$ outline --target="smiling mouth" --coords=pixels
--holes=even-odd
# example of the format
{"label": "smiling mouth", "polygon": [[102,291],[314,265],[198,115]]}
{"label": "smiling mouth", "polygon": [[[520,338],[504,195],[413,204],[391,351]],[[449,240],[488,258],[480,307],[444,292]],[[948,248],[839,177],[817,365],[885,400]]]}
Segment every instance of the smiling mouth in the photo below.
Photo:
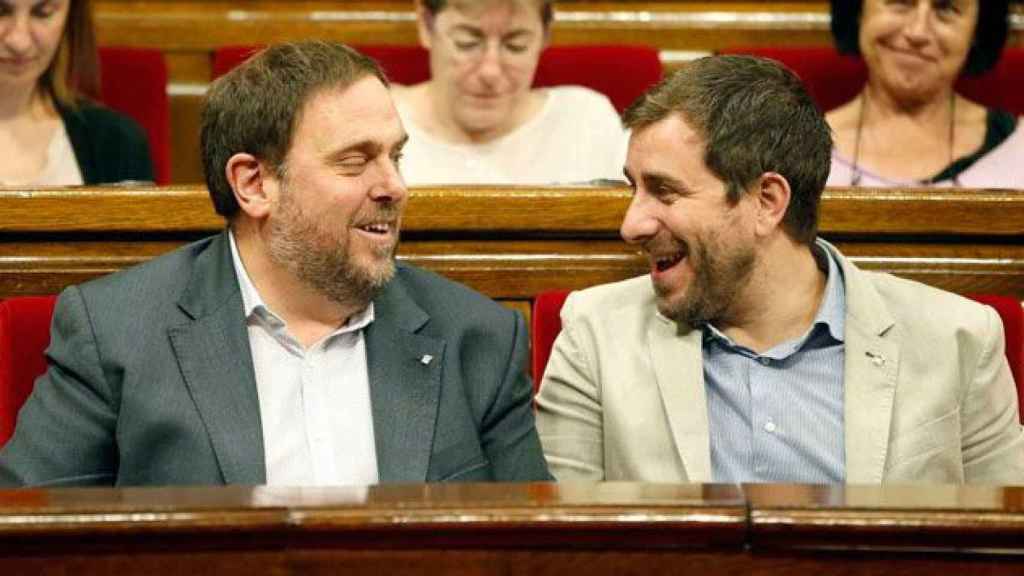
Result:
{"label": "smiling mouth", "polygon": [[664,272],[675,266],[686,257],[686,250],[681,248],[678,252],[659,256],[652,258],[655,270],[658,272]]}
{"label": "smiling mouth", "polygon": [[397,229],[396,223],[391,222],[376,222],[372,223],[369,223],[357,226],[357,229],[371,235],[380,236],[387,236]]}

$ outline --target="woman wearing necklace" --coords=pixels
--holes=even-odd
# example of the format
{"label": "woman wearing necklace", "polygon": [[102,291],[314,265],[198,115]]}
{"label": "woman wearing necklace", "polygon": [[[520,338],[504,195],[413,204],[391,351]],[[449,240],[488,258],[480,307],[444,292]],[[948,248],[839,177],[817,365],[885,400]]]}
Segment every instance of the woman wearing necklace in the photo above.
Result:
{"label": "woman wearing necklace", "polygon": [[946,186],[1024,189],[1024,128],[1015,116],[1001,110],[988,109],[955,93],[954,84],[961,74],[979,74],[990,70],[1000,57],[1008,32],[1008,0],[832,0],[832,29],[839,51],[862,55],[868,70],[868,83],[855,99],[825,115],[836,136],[829,185],[884,187],[909,186]]}
{"label": "woman wearing necklace", "polygon": [[141,128],[133,121],[85,98],[83,94],[97,95],[99,91],[98,59],[92,23],[90,0],[0,0],[0,184],[24,186],[98,184],[126,181],[153,181],[153,173],[147,141]]}

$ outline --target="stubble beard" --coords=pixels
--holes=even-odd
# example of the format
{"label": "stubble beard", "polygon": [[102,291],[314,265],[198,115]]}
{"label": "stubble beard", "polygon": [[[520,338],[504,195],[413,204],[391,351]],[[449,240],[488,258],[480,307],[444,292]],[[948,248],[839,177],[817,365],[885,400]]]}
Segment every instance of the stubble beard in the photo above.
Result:
{"label": "stubble beard", "polygon": [[658,298],[658,309],[666,317],[691,328],[696,328],[708,323],[713,324],[722,320],[727,316],[738,295],[748,284],[755,266],[756,256],[752,246],[742,246],[730,249],[726,248],[716,235],[702,235],[689,244],[688,257],[694,270],[694,276],[683,297],[672,301],[670,287],[655,283],[654,287]]}
{"label": "stubble beard", "polygon": [[[369,255],[370,263],[358,263],[353,255],[348,221],[334,229],[321,219],[309,216],[294,202],[287,190],[283,190],[279,216],[270,222],[269,256],[277,264],[288,270],[303,283],[339,305],[364,308],[379,294],[393,277],[395,272],[394,256],[398,241],[390,245],[373,245],[373,250]],[[393,204],[373,206],[373,215],[397,219],[398,206]],[[364,212],[354,216],[352,221],[363,221],[368,214]]]}

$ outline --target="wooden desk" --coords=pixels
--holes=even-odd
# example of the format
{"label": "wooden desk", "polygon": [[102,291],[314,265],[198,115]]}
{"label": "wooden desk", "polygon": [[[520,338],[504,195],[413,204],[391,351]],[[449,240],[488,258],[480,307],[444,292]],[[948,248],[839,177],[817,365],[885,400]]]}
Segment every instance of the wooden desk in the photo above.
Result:
{"label": "wooden desk", "polygon": [[104,489],[0,491],[0,574],[22,574],[65,571],[77,574],[374,574],[552,574],[583,573],[589,576],[637,573],[671,573],[683,565],[706,568],[742,556],[747,524],[746,507],[738,488],[729,486],[614,484],[571,486],[530,484],[522,485],[414,485],[365,488],[301,489],[244,488]]}
{"label": "wooden desk", "polygon": [[257,487],[18,490],[0,491],[0,573],[149,574],[412,574],[649,575],[690,573],[703,575],[834,574],[855,575],[1020,574],[1024,564],[1024,488],[932,486],[900,487],[743,486],[610,483],[606,484],[412,485],[318,489]]}

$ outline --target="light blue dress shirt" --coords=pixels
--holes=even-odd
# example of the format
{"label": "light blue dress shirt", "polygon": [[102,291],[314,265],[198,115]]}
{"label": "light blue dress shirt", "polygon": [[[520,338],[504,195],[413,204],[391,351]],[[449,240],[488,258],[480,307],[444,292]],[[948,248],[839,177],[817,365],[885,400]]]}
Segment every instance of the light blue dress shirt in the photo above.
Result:
{"label": "light blue dress shirt", "polygon": [[842,273],[834,258],[819,244],[812,248],[820,266],[828,272],[824,295],[813,324],[803,336],[780,344],[761,354],[736,344],[711,325],[704,325],[702,347],[708,408],[712,472],[715,482],[734,483],[781,482],[823,484],[845,482],[843,394],[845,291]]}

